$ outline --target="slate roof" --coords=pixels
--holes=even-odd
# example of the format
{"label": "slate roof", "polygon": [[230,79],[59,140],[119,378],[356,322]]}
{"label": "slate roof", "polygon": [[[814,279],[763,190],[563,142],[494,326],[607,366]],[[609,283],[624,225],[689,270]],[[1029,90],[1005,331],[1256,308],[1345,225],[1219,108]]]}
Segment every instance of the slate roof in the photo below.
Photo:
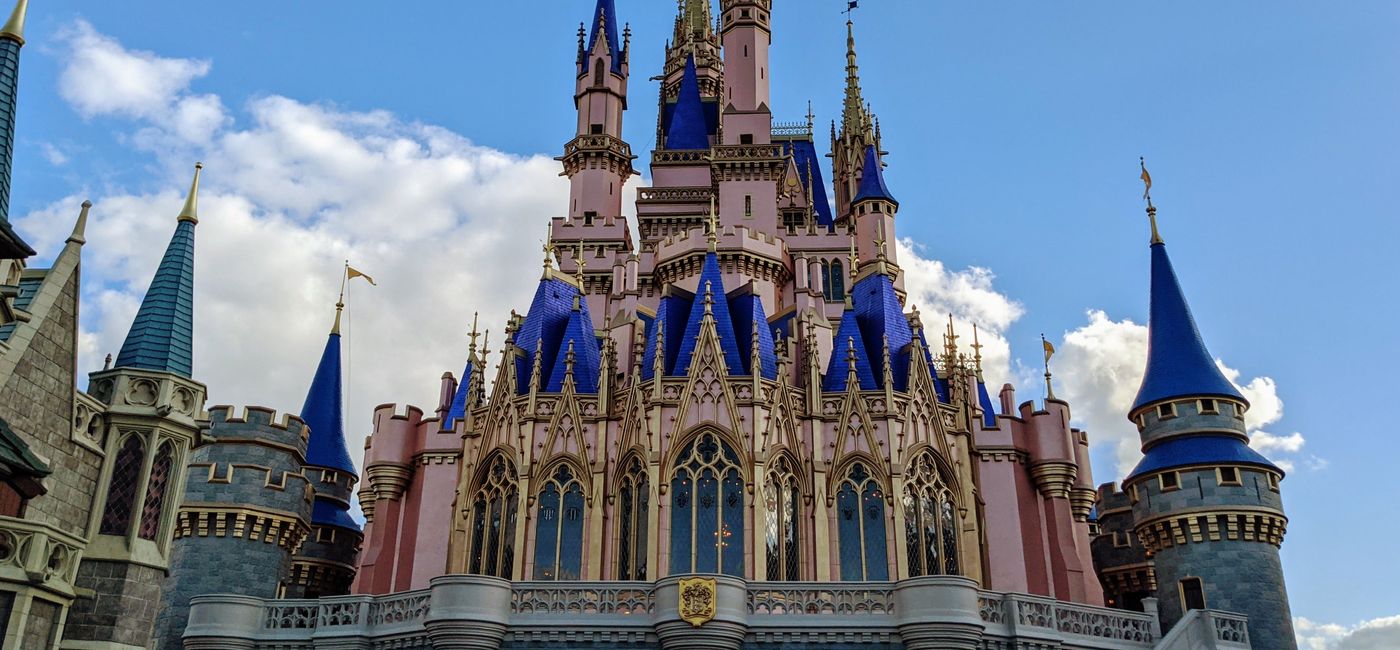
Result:
{"label": "slate roof", "polygon": [[735,335],[746,373],[750,375],[754,374],[752,354],[754,342],[753,338],[755,325],[758,327],[759,371],[762,377],[775,380],[777,371],[776,362],[776,351],[772,329],[769,324],[760,298],[751,292],[745,292],[729,298],[729,310],[732,315]]}
{"label": "slate roof", "polygon": [[985,428],[996,428],[997,424],[996,419],[997,413],[984,382],[980,380],[977,383],[978,400],[979,404],[983,411],[983,424]]}
{"label": "slate roof", "polygon": [[848,389],[849,358],[850,351],[854,350],[857,381],[861,390],[875,390],[878,386],[860,329],[856,312],[849,305],[845,310],[833,340],[833,347],[826,374],[823,378],[822,389],[828,392],[842,392]]}
{"label": "slate roof", "polygon": [[[514,342],[525,354],[517,359],[517,389],[520,394],[528,393],[535,353],[539,350],[541,366],[541,391],[559,390],[551,387],[556,363],[562,367],[563,359],[562,352],[566,352],[565,335],[574,311],[574,298],[581,295],[578,288],[568,281],[555,277],[541,279],[528,312],[514,336]],[[577,341],[593,341],[593,355],[598,353],[586,300],[579,300],[579,319],[585,335],[578,335]],[[576,342],[575,356],[584,355],[587,347]],[[583,371],[576,365],[576,382]],[[597,368],[595,364],[593,382],[595,392]]]}
{"label": "slate roof", "polygon": [[[33,275],[21,278],[18,286],[19,292],[13,304],[16,309],[27,311],[30,305],[42,286],[44,278],[38,275]],[[18,327],[19,322],[11,322],[0,326],[0,341],[8,341]]]}
{"label": "slate roof", "polygon": [[460,377],[460,381],[455,392],[446,417],[442,425],[443,431],[453,428],[455,422],[465,417],[467,409],[474,405],[468,403],[472,396],[469,394],[471,377],[474,371],[474,361],[470,356]]}
{"label": "slate roof", "polygon": [[1198,435],[1168,438],[1148,449],[1141,460],[1125,479],[1125,483],[1138,476],[1164,470],[1201,464],[1233,464],[1252,465],[1267,468],[1282,475],[1283,471],[1237,437],[1221,435]]}
{"label": "slate roof", "polygon": [[887,187],[883,175],[883,170],[878,154],[874,145],[867,145],[861,179],[853,202],[871,199],[876,199],[888,201],[897,205],[898,201],[894,199]]}
{"label": "slate roof", "polygon": [[1155,402],[1189,396],[1219,396],[1241,401],[1246,400],[1219,369],[1201,337],[1163,243],[1158,242],[1151,245],[1151,280],[1149,346],[1146,368],[1141,386],[1130,412]]}
{"label": "slate roof", "polygon": [[312,523],[318,525],[329,525],[356,531],[362,531],[361,527],[348,512],[345,506],[337,502],[318,498],[313,502]]}
{"label": "slate roof", "polygon": [[[677,375],[687,375],[692,360],[705,311],[705,295],[707,284],[712,298],[711,311],[720,343],[723,350],[726,368],[731,375],[746,375],[745,364],[740,351],[716,253],[712,251],[707,253],[700,274],[696,294],[692,302],[672,374]],[[666,337],[673,336],[668,329]]]}
{"label": "slate roof", "polygon": [[572,343],[574,357],[573,366],[573,376],[576,393],[597,394],[601,360],[599,342],[586,309],[581,307],[572,310],[564,328],[556,357],[544,388],[546,392],[562,392],[567,368],[567,357]]}
{"label": "slate roof", "polygon": [[[821,159],[812,140],[806,138],[783,142],[784,152],[793,155],[804,190],[810,189],[817,224],[826,227],[831,227],[834,223],[832,208],[828,197],[821,165]],[[811,188],[806,188],[809,168],[811,173]]]}
{"label": "slate roof", "polygon": [[707,126],[699,89],[697,73],[693,55],[688,55],[674,109],[666,131],[665,148],[671,150],[694,150],[710,148]]}
{"label": "slate roof", "polygon": [[115,366],[169,372],[186,377],[192,374],[194,243],[194,221],[180,220],[116,360]]}
{"label": "slate roof", "polygon": [[328,339],[300,414],[310,431],[306,456],[307,465],[334,469],[355,475],[355,468],[349,453],[344,428],[341,358],[341,336],[333,332]]}
{"label": "slate roof", "polygon": [[597,41],[600,23],[604,28],[609,51],[612,56],[611,71],[621,74],[622,61],[617,16],[614,0],[598,0],[593,15],[588,40],[585,45],[586,50],[590,50]]}

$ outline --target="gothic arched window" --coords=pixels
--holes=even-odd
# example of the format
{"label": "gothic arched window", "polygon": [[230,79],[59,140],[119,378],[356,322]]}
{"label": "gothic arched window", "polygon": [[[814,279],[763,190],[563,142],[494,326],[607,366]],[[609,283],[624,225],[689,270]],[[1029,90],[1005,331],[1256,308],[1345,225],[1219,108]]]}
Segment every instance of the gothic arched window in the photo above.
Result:
{"label": "gothic arched window", "polygon": [[932,453],[927,449],[914,458],[907,473],[904,496],[906,548],[911,576],[945,574],[954,575],[959,574],[957,516],[953,493],[939,471]]}
{"label": "gothic arched window", "polygon": [[518,496],[515,475],[515,466],[503,455],[497,454],[490,460],[485,474],[473,498],[471,533],[472,537],[469,573],[480,574],[512,579],[516,514]]}
{"label": "gothic arched window", "polygon": [[671,573],[720,573],[737,576],[743,576],[744,530],[744,483],[738,457],[732,449],[713,432],[704,432],[683,449],[676,462],[671,485]]}
{"label": "gothic arched window", "polygon": [[111,535],[126,535],[130,527],[135,507],[135,501],[138,494],[141,468],[144,456],[144,443],[138,435],[130,435],[123,442],[116,456],[109,485],[107,502],[100,525],[100,533]]}
{"label": "gothic arched window", "polygon": [[820,272],[820,279],[822,284],[821,288],[825,299],[831,301],[831,270],[830,263],[825,260],[819,260]]}
{"label": "gothic arched window", "polygon": [[852,464],[837,491],[836,502],[838,526],[841,579],[847,581],[888,580],[888,571],[884,492],[879,482],[860,461]]}
{"label": "gothic arched window", "polygon": [[540,489],[538,499],[534,576],[535,580],[578,580],[581,574],[582,551],[585,503],[582,486],[567,464],[561,464]]}
{"label": "gothic arched window", "polygon": [[828,300],[835,301],[845,300],[846,292],[844,284],[845,280],[845,272],[841,260],[832,260],[830,264],[830,273],[829,296]]}
{"label": "gothic arched window", "polygon": [[167,441],[159,447],[149,475],[139,531],[139,537],[149,540],[156,540],[158,536],[169,483],[173,475],[174,443]]}
{"label": "gothic arched window", "polygon": [[766,575],[768,580],[783,581],[799,581],[800,563],[800,547],[798,541],[798,528],[800,492],[795,475],[786,456],[778,456],[768,475],[764,490],[766,511],[765,532],[767,566]]}
{"label": "gothic arched window", "polygon": [[593,75],[593,87],[602,86],[604,82],[604,65],[603,60],[600,58],[595,60]]}
{"label": "gothic arched window", "polygon": [[634,456],[627,465],[619,486],[618,497],[619,506],[618,580],[647,580],[647,553],[649,521],[649,487],[646,471],[640,460]]}

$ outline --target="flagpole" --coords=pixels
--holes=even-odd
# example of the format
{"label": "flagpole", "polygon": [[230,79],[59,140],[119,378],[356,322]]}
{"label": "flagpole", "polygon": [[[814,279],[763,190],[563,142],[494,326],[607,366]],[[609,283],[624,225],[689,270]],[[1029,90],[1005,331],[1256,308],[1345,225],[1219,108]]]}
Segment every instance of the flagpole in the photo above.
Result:
{"label": "flagpole", "polygon": [[1044,353],[1045,380],[1047,389],[1046,400],[1055,399],[1051,381],[1052,375],[1049,366],[1049,361],[1053,353],[1053,349],[1042,332],[1041,336]]}

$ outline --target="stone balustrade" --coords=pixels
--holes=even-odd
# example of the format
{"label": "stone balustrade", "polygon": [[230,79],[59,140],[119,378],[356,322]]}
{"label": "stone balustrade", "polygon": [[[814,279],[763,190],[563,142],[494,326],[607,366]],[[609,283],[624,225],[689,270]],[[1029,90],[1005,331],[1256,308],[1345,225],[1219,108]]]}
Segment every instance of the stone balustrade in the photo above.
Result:
{"label": "stone balustrade", "polygon": [[[530,647],[541,643],[571,645],[603,642],[611,647],[720,648],[867,643],[897,644],[910,650],[921,648],[1049,647],[1095,649],[1156,649],[1163,640],[1154,615],[1065,602],[1038,596],[980,590],[974,581],[962,577],[934,576],[891,582],[751,582],[727,576],[714,576],[713,617],[697,626],[684,619],[680,575],[654,582],[583,582],[507,581],[481,576],[454,575],[436,578],[429,589],[382,596],[350,596],[309,600],[265,600],[236,596],[196,597],[185,637],[188,648],[272,648],[294,650],[330,647],[376,647],[384,640],[403,641],[403,647],[462,648]],[[1247,621],[1240,615],[1207,611],[1190,619],[1202,630],[1212,630],[1220,648],[1249,648]]]}

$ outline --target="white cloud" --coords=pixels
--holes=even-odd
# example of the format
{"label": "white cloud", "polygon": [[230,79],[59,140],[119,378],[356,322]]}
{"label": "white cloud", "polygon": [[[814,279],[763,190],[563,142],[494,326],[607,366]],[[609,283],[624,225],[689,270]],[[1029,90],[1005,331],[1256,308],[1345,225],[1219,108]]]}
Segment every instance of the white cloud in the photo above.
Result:
{"label": "white cloud", "polygon": [[135,143],[152,150],[159,143],[152,138],[159,135],[186,143],[204,143],[228,120],[221,102],[215,95],[194,95],[189,92],[190,83],[210,73],[211,63],[206,60],[165,58],[150,52],[128,49],[112,37],[99,33],[87,21],[79,20],[61,32],[60,39],[67,48],[59,81],[59,94],[84,117],[114,116],[147,120],[156,125],[136,134]]}
{"label": "white cloud", "polygon": [[59,147],[49,142],[41,142],[39,145],[43,156],[49,163],[55,166],[61,166],[66,165],[69,161],[68,155],[62,151]]}
{"label": "white cloud", "polygon": [[960,350],[970,354],[973,341],[971,325],[977,324],[984,360],[984,374],[990,391],[995,394],[1001,383],[1013,381],[1012,361],[1006,330],[1025,313],[1022,305],[993,288],[995,276],[989,268],[973,267],[957,271],[949,271],[941,261],[923,256],[927,249],[911,239],[906,238],[897,240],[896,256],[903,271],[909,306],[920,308],[929,346],[941,351],[945,319],[950,314],[954,317]]}
{"label": "white cloud", "polygon": [[[1060,391],[1072,406],[1074,420],[1087,430],[1093,443],[1113,445],[1117,460],[1116,476],[1125,475],[1140,458],[1140,441],[1135,428],[1125,417],[1139,387],[1145,367],[1148,328],[1129,319],[1114,321],[1100,310],[1089,310],[1087,324],[1066,333],[1057,358],[1056,375],[1062,379]],[[1305,442],[1303,434],[1276,436],[1260,430],[1282,419],[1283,406],[1275,381],[1268,377],[1255,377],[1242,382],[1240,372],[1216,360],[1222,372],[1252,404],[1246,415],[1246,426],[1251,436],[1251,445],[1287,471],[1292,471],[1296,459],[1290,456],[1300,452]],[[1313,456],[1306,464],[1310,469],[1321,469],[1327,463]]]}
{"label": "white cloud", "polygon": [[1295,634],[1299,647],[1303,650],[1392,650],[1400,646],[1400,615],[1370,619],[1349,627],[1331,623],[1318,623],[1303,617],[1294,617]]}

